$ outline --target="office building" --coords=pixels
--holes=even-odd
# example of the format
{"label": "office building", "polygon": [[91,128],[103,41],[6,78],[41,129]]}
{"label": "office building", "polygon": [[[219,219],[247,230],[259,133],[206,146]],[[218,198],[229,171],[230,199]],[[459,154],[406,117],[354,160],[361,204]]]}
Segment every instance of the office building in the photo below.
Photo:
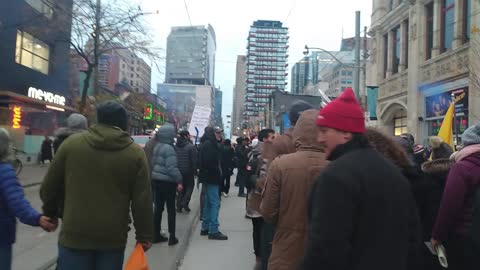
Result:
{"label": "office building", "polygon": [[214,86],[215,74],[216,35],[212,26],[208,25],[207,27],[203,26],[172,27],[171,31],[167,39],[166,71],[165,76],[165,82],[173,84],[182,84],[209,85]]}
{"label": "office building", "polygon": [[237,56],[236,71],[236,76],[235,83],[233,91],[233,105],[232,120],[231,127],[232,135],[239,136],[241,135],[242,124],[243,120],[243,114],[245,102],[246,85],[246,81],[247,57],[242,55]]}

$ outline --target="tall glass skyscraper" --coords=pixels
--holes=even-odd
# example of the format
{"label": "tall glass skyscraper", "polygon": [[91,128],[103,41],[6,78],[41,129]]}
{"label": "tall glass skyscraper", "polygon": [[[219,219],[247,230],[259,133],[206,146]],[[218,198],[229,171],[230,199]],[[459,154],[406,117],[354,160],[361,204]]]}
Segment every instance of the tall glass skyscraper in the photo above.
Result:
{"label": "tall glass skyscraper", "polygon": [[250,29],[249,33],[247,51],[248,49],[247,62],[247,86],[245,96],[245,108],[244,115],[247,122],[255,121],[258,116],[263,112],[269,101],[269,97],[273,91],[278,90],[284,91],[286,87],[288,60],[288,28],[284,27],[280,21],[273,21],[259,20],[254,22]]}
{"label": "tall glass skyscraper", "polygon": [[214,30],[212,26],[208,25],[207,27],[203,26],[172,27],[171,32],[168,37],[167,42],[166,69],[165,78],[165,83],[182,84],[209,85],[214,86],[215,63],[216,45],[216,39]]}

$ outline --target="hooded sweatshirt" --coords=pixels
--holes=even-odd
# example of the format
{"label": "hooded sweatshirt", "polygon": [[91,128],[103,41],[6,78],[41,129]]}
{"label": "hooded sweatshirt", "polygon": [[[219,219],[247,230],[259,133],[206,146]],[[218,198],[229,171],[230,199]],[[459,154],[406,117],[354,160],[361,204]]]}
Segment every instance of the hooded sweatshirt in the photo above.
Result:
{"label": "hooded sweatshirt", "polygon": [[59,240],[60,245],[70,248],[95,250],[106,249],[125,248],[129,226],[129,213],[131,208],[137,241],[151,241],[153,229],[151,185],[149,179],[148,165],[144,152],[131,138],[127,133],[118,128],[104,125],[96,125],[84,133],[73,135],[63,144],[49,168],[41,187],[40,194],[43,204],[43,210],[46,215],[52,217],[59,217],[58,206],[65,197],[63,219]]}

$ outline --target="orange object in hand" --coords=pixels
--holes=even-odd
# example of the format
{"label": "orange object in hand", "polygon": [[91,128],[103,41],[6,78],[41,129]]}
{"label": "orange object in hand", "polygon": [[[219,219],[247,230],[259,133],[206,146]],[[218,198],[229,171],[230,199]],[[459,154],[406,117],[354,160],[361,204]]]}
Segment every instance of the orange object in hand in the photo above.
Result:
{"label": "orange object in hand", "polygon": [[141,244],[137,244],[136,247],[130,256],[126,265],[125,270],[149,270],[149,269],[147,261],[144,250]]}

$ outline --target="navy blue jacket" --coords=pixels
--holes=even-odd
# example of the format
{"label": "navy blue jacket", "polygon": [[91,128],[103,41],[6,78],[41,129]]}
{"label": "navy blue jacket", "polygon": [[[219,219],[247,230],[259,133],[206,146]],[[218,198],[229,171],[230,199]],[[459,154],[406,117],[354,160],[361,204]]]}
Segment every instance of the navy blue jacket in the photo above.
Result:
{"label": "navy blue jacket", "polygon": [[12,166],[7,163],[0,163],[0,245],[11,244],[15,243],[16,227],[16,217],[18,217],[21,222],[33,226],[39,226],[40,215],[30,204],[25,198],[23,189],[17,179],[16,174]]}

